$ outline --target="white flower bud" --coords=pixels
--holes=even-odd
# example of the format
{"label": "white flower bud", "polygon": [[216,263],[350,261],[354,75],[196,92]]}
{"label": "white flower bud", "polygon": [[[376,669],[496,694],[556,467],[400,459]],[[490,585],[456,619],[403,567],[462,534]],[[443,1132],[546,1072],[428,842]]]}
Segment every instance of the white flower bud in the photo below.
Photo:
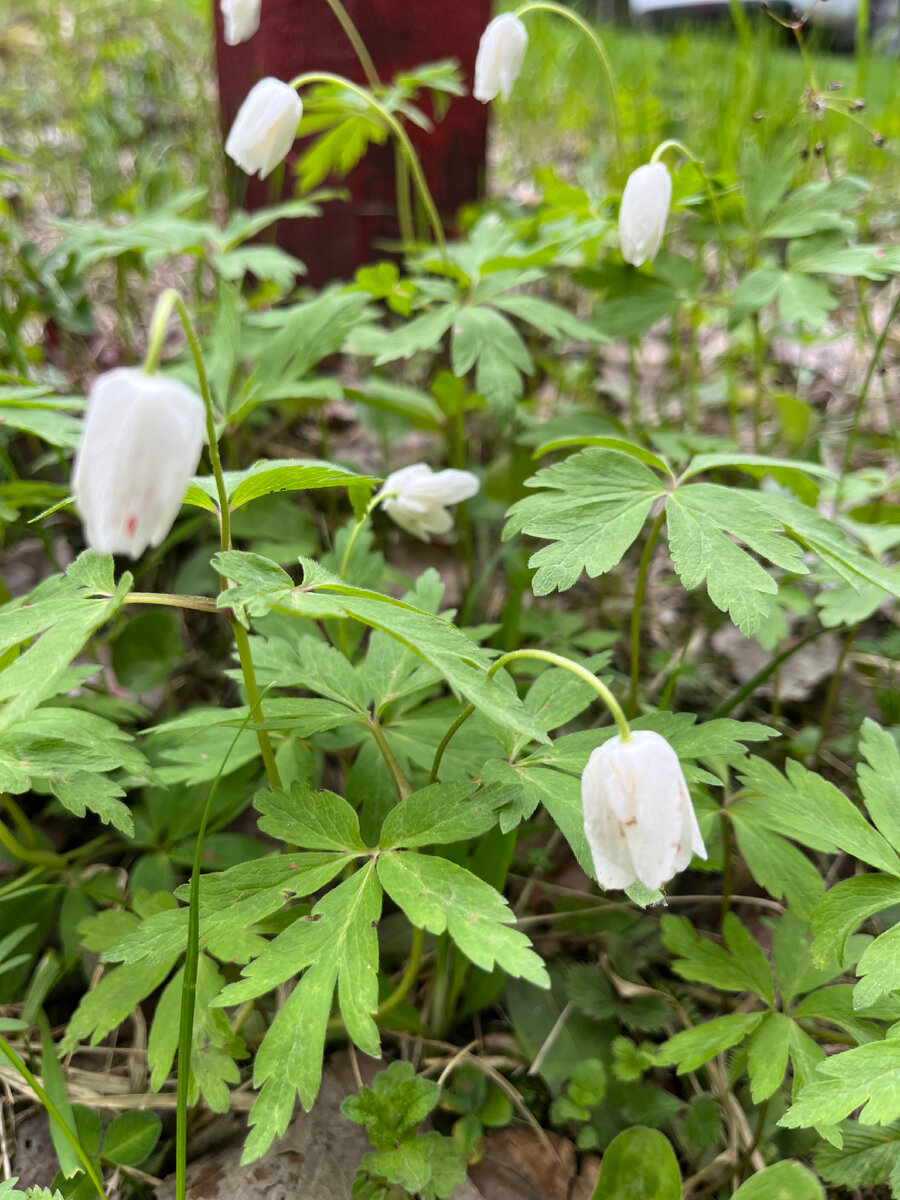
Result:
{"label": "white flower bud", "polygon": [[224,21],[224,42],[230,46],[235,46],[248,40],[257,32],[260,24],[261,0],[220,0],[220,7]]}
{"label": "white flower bud", "polygon": [[528,41],[528,35],[522,22],[515,15],[507,13],[492,20],[482,34],[476,59],[473,97],[487,104],[499,94],[507,101],[513,86],[520,72]]}
{"label": "white flower bud", "polygon": [[389,516],[403,529],[424,541],[429,541],[431,535],[447,533],[452,527],[453,519],[446,507],[476,495],[480,485],[478,478],[471,472],[453,469],[434,472],[426,463],[417,463],[391,473],[386,479],[378,497]]}
{"label": "white flower bud", "polygon": [[593,751],[582,775],[582,799],[585,830],[599,884],[605,889],[623,889],[636,881],[651,889],[657,889],[688,865],[694,852],[705,860],[707,856],[678,756],[666,740],[654,731],[635,731],[627,742],[617,735]]}
{"label": "white flower bud", "polygon": [[670,206],[672,190],[671,178],[665,165],[659,162],[642,165],[630,174],[624,189],[619,212],[619,235],[622,254],[625,261],[635,266],[655,258],[663,239]]}
{"label": "white flower bud", "polygon": [[91,388],[83,430],[73,472],[73,493],[83,520],[86,541],[97,553],[123,553],[137,559],[148,545],[157,546],[165,539],[181,506],[204,443],[205,409],[201,398],[179,381],[146,374],[138,368],[117,368],[98,377]]}
{"label": "white flower bud", "polygon": [[238,112],[225,144],[225,151],[240,168],[251,175],[258,171],[260,179],[265,179],[287,155],[294,141],[302,115],[302,103],[294,88],[272,77],[266,77],[258,82],[248,94]]}

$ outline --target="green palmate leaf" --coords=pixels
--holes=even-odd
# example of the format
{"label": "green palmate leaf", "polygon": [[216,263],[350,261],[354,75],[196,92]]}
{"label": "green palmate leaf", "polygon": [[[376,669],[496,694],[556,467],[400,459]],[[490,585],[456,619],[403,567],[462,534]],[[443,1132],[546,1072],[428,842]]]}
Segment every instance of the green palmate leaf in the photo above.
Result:
{"label": "green palmate leaf", "polygon": [[893,992],[900,984],[900,926],[894,925],[870,944],[859,959],[856,970],[861,979],[854,991],[854,1007],[865,1008]]}
{"label": "green palmate leaf", "polygon": [[723,926],[728,950],[697,934],[687,919],[670,916],[664,916],[661,927],[663,940],[668,949],[680,957],[673,962],[673,969],[685,979],[708,983],[727,991],[748,991],[758,996],[770,1005],[774,1003],[774,986],[770,969],[765,956],[756,942],[733,914],[728,914]]}
{"label": "green palmate leaf", "polygon": [[400,802],[388,813],[381,830],[380,845],[382,849],[413,848],[431,844],[445,844],[483,835],[497,823],[497,811],[507,800],[508,796],[502,786],[477,789],[476,783],[436,783],[416,792]]}
{"label": "green palmate leaf", "polygon": [[157,1115],[149,1112],[134,1111],[122,1113],[112,1121],[106,1131],[100,1156],[106,1161],[118,1166],[132,1167],[139,1166],[154,1151],[162,1132],[162,1123]]}
{"label": "green palmate leaf", "polygon": [[811,926],[814,935],[813,954],[815,962],[822,966],[833,958],[843,962],[847,940],[863,921],[882,909],[900,903],[900,879],[879,874],[871,874],[853,877],[839,882],[824,895],[812,915]]}
{"label": "green palmate leaf", "polygon": [[451,366],[455,375],[463,378],[474,365],[476,389],[493,409],[504,416],[510,413],[524,389],[523,376],[532,373],[534,369],[531,357],[520,335],[506,318],[489,307],[468,305],[460,311],[453,326],[451,341]]}
{"label": "green palmate leaf", "polygon": [[639,1126],[621,1132],[611,1143],[603,1155],[599,1179],[592,1200],[634,1200],[638,1196],[643,1200],[680,1200],[682,1193],[681,1175],[673,1149],[667,1138],[657,1130]]}
{"label": "green palmate leaf", "polygon": [[774,1164],[755,1174],[738,1188],[733,1194],[734,1200],[825,1200],[825,1192],[816,1176],[799,1162],[790,1160]]}
{"label": "green palmate leaf", "polygon": [[[200,944],[225,961],[243,961],[266,948],[267,944],[256,934],[249,931],[249,927],[280,909],[294,897],[306,897],[327,884],[352,858],[346,854],[298,852],[242,863],[227,870],[204,876],[200,882]],[[158,913],[144,920],[139,928],[105,951],[106,960],[151,965],[171,960],[185,949],[187,933],[187,907]],[[177,893],[187,899],[186,886]]]}
{"label": "green palmate leaf", "polygon": [[264,790],[257,793],[253,801],[254,806],[261,815],[259,825],[262,831],[279,840],[295,844],[302,850],[327,850],[353,853],[364,853],[366,848],[361,839],[357,814],[347,801],[330,791],[315,791],[307,782],[298,780],[293,783],[289,794],[285,789]]}
{"label": "green palmate leaf", "polygon": [[754,1031],[762,1020],[765,1014],[761,1012],[735,1013],[706,1021],[701,1025],[677,1034],[662,1044],[659,1051],[660,1061],[674,1063],[677,1067],[677,1073],[682,1074],[694,1070],[717,1055],[740,1043]]}
{"label": "green palmate leaf", "polygon": [[214,565],[238,585],[222,593],[219,599],[223,606],[237,605],[251,616],[261,616],[272,610],[319,619],[349,617],[388,634],[430,664],[455,690],[491,718],[541,742],[548,739],[515,694],[485,674],[490,656],[450,622],[388,596],[350,585],[308,560],[302,558],[305,580],[298,588],[280,566],[258,556],[234,551],[214,556]]}
{"label": "green palmate leaf", "polygon": [[596,327],[578,319],[565,309],[549,301],[533,296],[518,294],[498,296],[492,301],[495,306],[528,323],[551,338],[570,338],[599,343],[609,340]]}
{"label": "green palmate leaf", "polygon": [[592,446],[614,450],[627,455],[649,466],[674,479],[674,473],[666,460],[643,446],[618,437],[574,435],[562,437],[541,444],[534,453],[534,457],[539,458],[558,449],[571,449]]}
{"label": "green palmate leaf", "polygon": [[[198,962],[195,1006],[191,1049],[191,1080],[188,1103],[195,1106],[201,1093],[214,1112],[227,1112],[229,1105],[229,1085],[240,1082],[240,1073],[234,1058],[245,1058],[247,1053],[242,1039],[232,1033],[226,1015],[222,1010],[210,1007],[211,1002],[222,989],[224,980],[211,959],[201,953]],[[184,967],[175,974],[162,993],[153,1020],[147,1046],[147,1061],[151,1071],[151,1088],[158,1092],[167,1080],[174,1061],[179,1035],[179,1016],[182,999]]]}
{"label": "green palmate leaf", "polygon": [[748,637],[755,632],[770,609],[770,601],[766,597],[777,593],[777,583],[756,561],[731,539],[738,538],[752,550],[792,573],[806,574],[807,569],[801,561],[801,549],[782,535],[780,522],[755,503],[754,493],[701,483],[682,488],[668,497],[666,508],[670,554],[684,586],[690,591],[705,582],[712,602],[728,614]]}
{"label": "green palmate leaf", "polygon": [[131,1014],[142,1000],[151,994],[165,979],[175,960],[170,956],[166,961],[150,965],[142,962],[118,967],[106,973],[98,984],[85,993],[72,1016],[61,1045],[63,1052],[72,1051],[80,1041],[90,1038],[90,1045],[96,1045]]}
{"label": "green palmate leaf", "polygon": [[[251,638],[253,660],[261,681],[281,687],[295,687],[300,686],[348,707],[361,716],[368,715],[368,704],[370,699],[362,671],[356,669],[342,653],[319,638],[305,633],[289,641],[283,637]],[[269,712],[271,702],[267,702],[265,712]]]}
{"label": "green palmate leaf", "polygon": [[817,1148],[814,1159],[817,1171],[827,1183],[851,1190],[889,1184],[892,1196],[896,1199],[900,1193],[900,1126],[895,1124],[883,1129],[863,1126],[848,1120],[838,1127],[843,1146],[839,1148],[824,1143]]}
{"label": "green palmate leaf", "polygon": [[530,565],[538,568],[532,584],[536,595],[544,595],[558,588],[561,592],[571,587],[584,570],[593,578],[615,567],[639,533],[655,500],[665,492],[657,476],[641,462],[611,450],[590,447],[531,477],[526,485],[546,489],[513,504],[504,533],[505,539],[519,532],[554,541],[531,557]]}
{"label": "green palmate leaf", "polygon": [[106,595],[97,596],[110,582],[111,558],[85,551],[65,575],[46,582],[26,607],[5,607],[0,614],[0,652],[33,638],[38,639],[0,673],[0,702],[6,701],[0,713],[0,732],[8,729],[57,692],[59,683],[88,638],[117,611],[131,587],[132,577],[126,572],[117,588],[109,587]]}
{"label": "green palmate leaf", "polygon": [[[312,922],[300,922],[310,931],[305,949],[302,938],[294,949],[301,952],[290,973],[307,966],[303,976],[275,1017],[259,1049],[254,1066],[254,1085],[261,1090],[249,1117],[252,1130],[245,1145],[242,1162],[252,1161],[263,1153],[274,1138],[283,1134],[291,1117],[297,1094],[307,1111],[312,1106],[320,1085],[325,1035],[336,983],[340,1008],[347,1033],[365,1054],[380,1056],[380,1036],[372,1018],[378,1004],[378,944],[376,927],[381,908],[381,891],[372,862],[323,897],[313,911]],[[217,1004],[231,1003],[234,986],[220,995]]]}
{"label": "green palmate leaf", "polygon": [[740,800],[726,808],[726,812],[733,825],[739,850],[754,880],[777,900],[786,898],[794,911],[804,920],[809,920],[816,905],[824,893],[824,884],[815,866],[800,850],[778,834],[771,831],[762,817],[750,803]]}
{"label": "green palmate leaf", "polygon": [[[816,1126],[831,1127],[862,1106],[859,1118],[860,1125],[890,1124],[900,1118],[900,1039],[889,1038],[835,1054],[820,1063],[813,1077],[801,1091],[793,1106],[779,1120],[780,1125],[790,1128]],[[836,1134],[828,1139],[840,1146],[840,1135]]]}
{"label": "green palmate leaf", "polygon": [[509,927],[515,918],[503,897],[493,888],[463,868],[445,859],[425,856],[409,851],[381,855],[378,861],[378,874],[384,888],[414,924],[437,934],[447,930],[462,952],[476,965],[487,971],[493,970],[495,962],[509,974],[545,987],[550,983],[543,963],[531,948],[525,935]]}
{"label": "green palmate leaf", "polygon": [[786,767],[787,779],[774,767],[758,758],[750,758],[741,769],[743,787],[755,811],[772,830],[814,849],[832,853],[840,849],[879,869],[900,876],[900,860],[887,842],[865,819],[858,809],[833,784],[790,760]]}
{"label": "green palmate leaf", "polygon": [[[328,462],[309,460],[262,460],[244,471],[224,473],[226,491],[231,509],[235,510],[255,499],[278,492],[309,490],[334,487],[363,488],[368,496],[378,481],[376,477],[363,475]],[[213,476],[195,477],[184,501],[212,512],[218,510],[218,492]]]}
{"label": "green palmate leaf", "polygon": [[900,849],[900,815],[897,810],[897,796],[900,791],[900,755],[895,739],[868,717],[863,723],[860,751],[867,762],[858,767],[858,778],[868,812],[879,831],[895,849]]}
{"label": "green palmate leaf", "polygon": [[747,1068],[751,1086],[751,1097],[755,1105],[772,1096],[783,1082],[788,1062],[792,1022],[790,1018],[779,1012],[766,1013],[761,1022],[750,1036]]}

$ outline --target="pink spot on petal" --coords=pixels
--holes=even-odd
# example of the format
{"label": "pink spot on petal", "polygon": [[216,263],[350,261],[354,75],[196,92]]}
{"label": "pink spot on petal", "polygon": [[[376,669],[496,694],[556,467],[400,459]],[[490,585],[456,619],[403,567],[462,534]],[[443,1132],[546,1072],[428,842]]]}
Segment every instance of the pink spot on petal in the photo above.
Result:
{"label": "pink spot on petal", "polygon": [[138,518],[136,514],[130,514],[127,518],[125,524],[126,533],[130,537],[134,536],[138,525]]}

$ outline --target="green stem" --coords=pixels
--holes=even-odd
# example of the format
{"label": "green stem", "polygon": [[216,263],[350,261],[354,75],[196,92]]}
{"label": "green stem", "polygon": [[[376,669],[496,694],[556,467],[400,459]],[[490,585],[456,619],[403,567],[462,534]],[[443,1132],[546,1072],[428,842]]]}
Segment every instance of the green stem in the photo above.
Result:
{"label": "green stem", "polygon": [[836,490],[835,512],[840,502],[845,478],[849,471],[859,425],[862,417],[872,380],[882,355],[886,341],[896,317],[900,311],[900,291],[897,296],[876,343],[872,356],[870,360],[859,397],[853,422],[846,446]]}
{"label": "green stem", "polygon": [[720,811],[720,818],[722,829],[723,855],[723,874],[721,904],[721,919],[723,924],[730,910],[731,896],[733,888],[733,839],[730,818],[724,807]]}
{"label": "green stem", "polygon": [[371,717],[365,723],[371,731],[390,774],[399,798],[404,799],[412,793],[412,788],[390,747],[381,725],[376,717]]}
{"label": "green stem", "polygon": [[625,157],[621,126],[621,119],[615,82],[610,59],[598,34],[579,16],[566,6],[545,0],[534,0],[521,6],[515,13],[516,17],[520,18],[530,12],[537,11],[546,11],[563,17],[571,22],[588,38],[599,58],[604,72],[610,94],[614,133],[619,161],[624,167]]}
{"label": "green stem", "polygon": [[[194,361],[206,414],[208,448],[218,496],[222,552],[231,550],[230,507],[218,443],[212,395],[200,345],[184,301],[174,289],[167,289],[158,300],[152,321],[148,347],[144,365],[145,372],[153,374],[157,367],[167,324],[173,309],[177,312],[188,342]],[[232,618],[231,622],[249,703],[254,714],[259,701],[259,696],[247,633],[237,620]],[[262,728],[263,717],[260,713],[254,716],[257,737],[270,785],[274,788],[281,787],[281,782],[268,731]],[[220,584],[223,591],[228,585],[227,579],[220,575]]]}
{"label": "green stem", "polygon": [[30,849],[20,844],[2,821],[0,821],[0,845],[17,860],[30,866],[59,869],[64,869],[66,865],[66,860],[52,852],[35,849]]}
{"label": "green stem", "polygon": [[237,648],[249,705],[253,714],[253,721],[269,784],[274,789],[281,789],[282,783],[268,731],[259,727],[264,719],[260,706],[260,698],[247,630],[234,618],[231,623],[234,637]]}
{"label": "green stem", "polygon": [[399,144],[396,141],[394,145],[397,211],[401,240],[405,248],[410,248],[415,245],[416,237],[410,200],[409,191],[410,182],[408,164]]}
{"label": "green stem", "polygon": [[342,558],[339,575],[342,580],[346,580],[346,573],[352,553],[353,548],[360,533],[377,504],[383,497],[379,493],[369,504],[363,515],[357,522],[348,539]]}
{"label": "green stem", "polygon": [[186,1200],[187,1136],[187,1116],[191,1079],[191,1062],[199,953],[199,887],[202,868],[203,846],[214,797],[230,756],[251,718],[255,718],[261,700],[257,696],[254,706],[241,725],[230,745],[208,794],[197,835],[190,884],[186,954],[182,985],[178,1042],[176,1107],[176,1173],[175,1194],[176,1200]]}
{"label": "green stem", "polygon": [[668,139],[657,146],[651,157],[651,163],[656,163],[668,149],[676,149],[686,157],[693,165],[702,179],[704,188],[707,194],[723,253],[725,263],[730,263],[729,249],[719,207],[711,181],[703,168],[703,160],[698,159],[684,144],[676,139]]}
{"label": "green stem", "polygon": [[373,61],[362,37],[340,0],[325,0],[340,24],[358,59],[370,89],[377,89],[380,85],[380,80]]}
{"label": "green stem", "polygon": [[406,131],[399,122],[370,91],[339,75],[327,72],[309,72],[299,75],[290,81],[290,86],[298,89],[308,84],[329,83],[343,87],[362,99],[376,111],[397,139],[402,148],[442,255],[446,261],[446,240],[442,223],[417,156]]}
{"label": "green stem", "polygon": [[[590,671],[566,657],[547,651],[525,648],[505,653],[493,663],[487,673],[490,678],[510,662],[523,659],[539,660],[570,671],[592,687],[608,708],[619,729],[619,736],[623,742],[630,741],[632,736],[628,721],[620,704],[609,688]],[[448,745],[457,731],[475,711],[475,705],[469,705],[452,724],[437,748],[430,776],[429,783],[436,782],[441,761]]]}
{"label": "green stem", "polygon": [[824,626],[807,635],[775,657],[750,679],[733,693],[731,697],[716,708],[706,720],[712,720],[726,717],[746,699],[750,696],[788,659],[816,639],[832,631]]}
{"label": "green stem", "polygon": [[106,1194],[96,1168],[84,1151],[77,1137],[44,1089],[23,1061],[16,1053],[6,1039],[0,1036],[0,1050],[36,1095],[52,1120],[58,1127],[78,1158],[95,1189],[98,1196],[106,1200]]}
{"label": "green stem", "polygon": [[666,515],[664,507],[657,517],[646,539],[640,559],[631,615],[630,662],[630,688],[627,709],[629,717],[634,718],[638,713],[638,695],[640,676],[640,644],[642,608],[649,568],[653,553],[664,523]]}
{"label": "green stem", "polygon": [[[215,602],[204,597],[179,594],[132,592],[125,597],[123,604],[139,604],[178,608],[187,610],[198,611],[214,614],[222,614],[223,610],[217,606]],[[102,593],[107,594],[111,597],[113,593]]]}
{"label": "green stem", "polygon": [[375,1014],[375,1019],[382,1017],[403,1001],[416,979],[421,961],[424,943],[424,928],[413,926],[410,954],[410,958],[403,976],[398,984],[390,994],[379,1006]]}
{"label": "green stem", "polygon": [[154,374],[157,368],[167,325],[173,309],[176,311],[185,333],[195,365],[206,413],[207,437],[209,454],[217,489],[221,531],[221,547],[224,552],[231,548],[230,511],[217,439],[213,401],[208,378],[200,346],[185,304],[178,292],[168,288],[158,299],[151,324],[149,340],[143,368],[147,374]]}
{"label": "green stem", "polygon": [[838,661],[831,676],[822,710],[820,722],[820,733],[814,753],[814,762],[818,761],[830,731],[830,726],[843,678],[844,667],[860,626],[855,625],[847,631]]}

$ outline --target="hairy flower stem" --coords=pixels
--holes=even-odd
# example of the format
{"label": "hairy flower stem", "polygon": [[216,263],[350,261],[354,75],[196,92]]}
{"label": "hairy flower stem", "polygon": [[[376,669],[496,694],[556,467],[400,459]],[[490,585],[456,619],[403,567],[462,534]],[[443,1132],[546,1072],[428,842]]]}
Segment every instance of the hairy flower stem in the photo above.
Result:
{"label": "hairy flower stem", "polygon": [[[207,437],[210,459],[218,497],[222,552],[231,550],[230,506],[219,449],[212,395],[200,345],[184,301],[175,289],[167,289],[158,299],[151,324],[149,342],[143,370],[150,375],[156,370],[161,352],[167,324],[173,310],[177,312],[192,354],[206,412]],[[264,719],[262,713],[258,711],[259,695],[247,632],[236,619],[232,617],[231,622],[249,703],[253,712],[258,742],[270,785],[274,788],[282,786],[268,730],[260,727]],[[221,590],[228,588],[228,580],[220,575]]]}
{"label": "hairy flower stem", "polygon": [[[504,654],[493,663],[487,673],[490,678],[510,662],[523,659],[534,659],[568,670],[593,688],[611,713],[619,729],[622,742],[631,741],[631,731],[623,709],[616,698],[607,686],[587,669],[565,657],[551,652],[536,649],[524,648]],[[452,724],[437,748],[430,776],[429,783],[436,782],[441,761],[448,745],[457,731],[475,711],[475,705],[469,705]]]}
{"label": "hairy flower stem", "polygon": [[375,110],[396,138],[401,148],[410,170],[418,193],[426,212],[436,241],[443,257],[446,262],[446,240],[442,222],[424,176],[418,157],[404,128],[392,113],[368,90],[339,75],[327,72],[310,72],[299,75],[289,82],[297,90],[309,84],[328,83],[343,87],[363,100]]}
{"label": "hairy flower stem", "polygon": [[612,121],[620,169],[624,169],[625,157],[621,118],[615,81],[610,60],[602,41],[594,29],[576,13],[566,6],[546,0],[533,0],[515,10],[515,16],[520,19],[529,12],[544,11],[558,15],[566,19],[578,28],[591,43],[600,61],[607,83],[610,96]]}
{"label": "hairy flower stem", "polygon": [[653,553],[665,520],[665,509],[663,508],[657,517],[647,537],[640,559],[632,607],[630,639],[630,688],[627,706],[627,715],[631,718],[638,716],[638,694],[640,679],[640,648],[642,609],[649,568]]}

